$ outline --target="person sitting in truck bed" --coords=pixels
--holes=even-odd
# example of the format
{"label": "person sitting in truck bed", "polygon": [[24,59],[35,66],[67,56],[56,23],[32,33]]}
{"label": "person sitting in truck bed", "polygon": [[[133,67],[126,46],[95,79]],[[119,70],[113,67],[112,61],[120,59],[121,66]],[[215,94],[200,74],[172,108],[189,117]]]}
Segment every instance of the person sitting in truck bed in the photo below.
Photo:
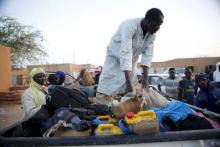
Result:
{"label": "person sitting in truck bed", "polygon": [[41,68],[33,68],[31,72],[30,73],[31,80],[30,85],[30,87],[24,91],[23,97],[22,100],[23,108],[25,116],[25,119],[27,119],[31,117],[40,109],[42,105],[46,104],[46,100],[45,97],[47,93],[47,89],[43,86],[45,84],[46,80],[46,75],[45,71]]}

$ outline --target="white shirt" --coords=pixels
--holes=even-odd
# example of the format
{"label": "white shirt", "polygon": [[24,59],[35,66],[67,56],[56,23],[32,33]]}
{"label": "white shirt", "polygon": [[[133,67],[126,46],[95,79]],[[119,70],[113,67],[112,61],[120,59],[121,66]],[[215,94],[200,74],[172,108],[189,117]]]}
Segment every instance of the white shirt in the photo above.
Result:
{"label": "white shirt", "polygon": [[[32,94],[30,88],[29,88],[24,91],[24,92],[22,101],[24,113],[25,114],[24,118],[27,119],[33,116],[41,107],[37,107],[36,105]],[[40,92],[40,94],[43,104],[46,104],[45,94],[42,92]]]}
{"label": "white shirt", "polygon": [[[141,26],[141,22],[142,18],[138,18],[134,19],[130,19],[123,22],[122,23],[117,31],[111,39],[110,43],[107,48],[107,51],[105,61],[102,72],[100,77],[97,91],[104,94],[109,95],[113,95],[126,92],[126,82],[123,70],[133,71],[134,66],[136,63],[140,55],[142,54],[141,65],[144,65],[150,67],[153,54],[153,45],[155,38],[155,34],[151,34],[147,33],[144,37]],[[136,74],[132,73],[133,77]]]}
{"label": "white shirt", "polygon": [[169,97],[177,99],[178,97],[178,91],[179,81],[182,80],[178,77],[174,77],[176,78],[172,79],[169,77],[166,78],[162,81],[160,85],[164,85],[165,87],[165,92]]}

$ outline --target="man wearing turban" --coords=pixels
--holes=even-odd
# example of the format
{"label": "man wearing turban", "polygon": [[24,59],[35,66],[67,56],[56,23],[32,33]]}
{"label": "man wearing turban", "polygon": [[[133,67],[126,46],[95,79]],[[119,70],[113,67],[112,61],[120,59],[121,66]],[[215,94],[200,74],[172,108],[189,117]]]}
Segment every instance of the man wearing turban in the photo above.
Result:
{"label": "man wearing turban", "polygon": [[46,79],[46,75],[45,71],[41,68],[33,68],[30,74],[31,81],[30,83],[30,87],[24,91],[22,102],[23,103],[23,107],[25,115],[25,119],[27,119],[31,117],[40,109],[42,105],[46,104],[46,100],[45,98],[47,93],[45,87],[42,86],[45,84]]}

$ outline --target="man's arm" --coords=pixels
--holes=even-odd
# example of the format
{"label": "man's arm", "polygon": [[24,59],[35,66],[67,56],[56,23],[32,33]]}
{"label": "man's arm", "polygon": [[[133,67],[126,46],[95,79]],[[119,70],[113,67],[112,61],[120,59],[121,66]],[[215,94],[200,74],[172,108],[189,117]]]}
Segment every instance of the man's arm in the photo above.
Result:
{"label": "man's arm", "polygon": [[125,76],[127,88],[128,91],[126,92],[133,92],[132,84],[131,83],[131,79],[130,81],[131,77],[130,79],[131,75],[131,71],[127,70],[124,71],[125,75]]}
{"label": "man's arm", "polygon": [[149,89],[148,75],[149,67],[147,66],[142,65],[141,67],[143,68],[143,73],[142,86],[144,88]]}

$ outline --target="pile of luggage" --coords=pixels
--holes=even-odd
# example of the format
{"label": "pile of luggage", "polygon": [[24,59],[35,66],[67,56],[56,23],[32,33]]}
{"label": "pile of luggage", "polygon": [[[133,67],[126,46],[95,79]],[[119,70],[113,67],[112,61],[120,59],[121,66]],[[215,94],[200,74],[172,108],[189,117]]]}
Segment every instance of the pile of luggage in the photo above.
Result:
{"label": "pile of luggage", "polygon": [[43,106],[32,118],[22,123],[20,127],[17,127],[17,131],[14,131],[13,137],[44,136],[42,137],[63,136],[96,136],[111,135],[134,134],[150,134],[160,132],[190,130],[205,129],[220,128],[218,121],[220,121],[213,118],[208,118],[202,113],[196,112],[185,103],[173,100],[174,101],[169,101],[157,92],[152,90],[147,91],[143,91],[143,97],[137,97],[132,94],[128,94],[122,97],[118,96],[112,97],[98,97],[90,99],[78,90],[66,88],[58,85],[50,94],[47,98],[47,105]]}

